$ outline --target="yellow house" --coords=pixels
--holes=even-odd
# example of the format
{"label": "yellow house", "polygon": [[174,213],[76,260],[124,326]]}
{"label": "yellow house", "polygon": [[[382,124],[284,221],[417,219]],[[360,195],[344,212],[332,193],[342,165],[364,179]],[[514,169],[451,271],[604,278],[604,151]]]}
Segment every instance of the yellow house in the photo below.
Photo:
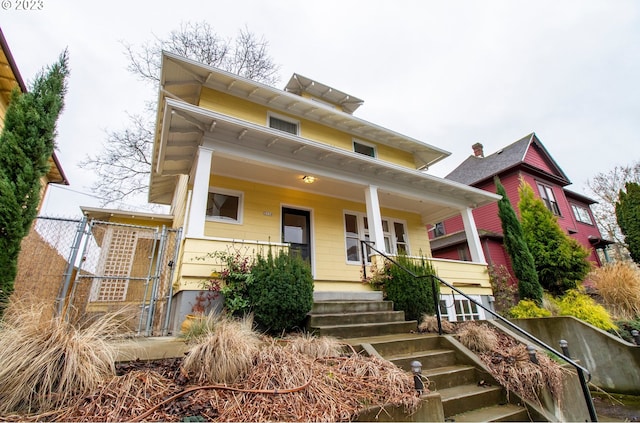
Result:
{"label": "yellow house", "polygon": [[[170,205],[174,228],[184,228],[175,280],[176,303],[180,304],[180,293],[198,292],[202,282],[216,270],[216,262],[201,259],[212,251],[229,249],[258,252],[270,247],[296,249],[311,265],[316,299],[341,299],[374,298],[378,295],[361,282],[363,269],[360,240],[370,240],[379,251],[392,255],[402,252],[412,256],[431,256],[426,226],[455,215],[462,215],[471,252],[471,262],[432,260],[439,276],[488,304],[492,293],[488,279],[485,260],[471,210],[497,200],[497,195],[427,174],[427,168],[451,154],[439,148],[353,116],[363,101],[344,92],[297,74],[280,90],[164,51],[163,56],[149,196],[150,203]],[[452,320],[469,317],[469,313],[482,313],[457,304],[460,312],[448,315]],[[452,301],[444,290],[443,302]]]}

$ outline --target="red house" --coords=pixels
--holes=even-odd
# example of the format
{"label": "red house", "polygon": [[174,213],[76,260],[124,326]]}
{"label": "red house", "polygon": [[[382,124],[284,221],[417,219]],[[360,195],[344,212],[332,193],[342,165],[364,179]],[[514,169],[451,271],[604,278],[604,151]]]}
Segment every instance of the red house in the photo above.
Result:
{"label": "red house", "polygon": [[[549,153],[535,134],[532,133],[485,158],[482,144],[477,143],[472,146],[474,153],[444,178],[495,193],[494,175],[499,177],[515,210],[519,214],[517,206],[519,200],[518,189],[521,176],[528,183],[556,216],[560,227],[591,251],[588,259],[598,266],[602,264],[596,249],[605,249],[610,242],[603,239],[593,217],[590,207],[595,201],[583,195],[566,189],[571,182]],[[513,275],[511,263],[502,243],[502,231],[497,202],[473,210],[474,217],[487,263],[491,265],[505,265]],[[458,216],[439,223],[430,228],[431,246],[433,257],[458,260],[470,260],[462,219]]]}

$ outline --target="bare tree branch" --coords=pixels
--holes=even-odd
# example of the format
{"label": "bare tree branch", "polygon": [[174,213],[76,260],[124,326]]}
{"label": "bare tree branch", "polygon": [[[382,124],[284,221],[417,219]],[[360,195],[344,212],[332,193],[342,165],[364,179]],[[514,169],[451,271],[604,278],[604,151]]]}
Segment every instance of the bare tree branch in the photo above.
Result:
{"label": "bare tree branch", "polygon": [[587,180],[587,185],[593,195],[598,202],[592,206],[592,210],[597,223],[601,230],[608,238],[616,243],[616,254],[618,258],[627,256],[624,245],[624,238],[617,223],[615,211],[615,203],[618,201],[620,189],[624,189],[625,183],[630,182],[640,183],[640,161],[638,161],[626,166],[616,166],[612,169],[606,172],[597,173],[593,178]]}
{"label": "bare tree branch", "polygon": [[[268,42],[263,38],[259,38],[246,28],[239,30],[235,39],[224,38],[217,34],[206,21],[182,23],[179,29],[171,31],[165,39],[157,36],[137,47],[123,42],[125,56],[129,62],[127,69],[142,81],[148,82],[156,89],[158,84],[161,64],[161,51],[166,50],[211,66],[216,67],[265,84],[273,85],[279,82],[278,72],[279,68],[268,54]],[[107,138],[102,151],[94,155],[89,155],[80,163],[80,167],[93,170],[99,178],[92,188],[97,196],[103,198],[102,206],[114,203],[121,203],[134,199],[138,202],[146,201],[151,165],[151,159],[154,129],[155,103],[150,105],[146,114],[129,114],[130,126],[122,130],[107,131]]]}

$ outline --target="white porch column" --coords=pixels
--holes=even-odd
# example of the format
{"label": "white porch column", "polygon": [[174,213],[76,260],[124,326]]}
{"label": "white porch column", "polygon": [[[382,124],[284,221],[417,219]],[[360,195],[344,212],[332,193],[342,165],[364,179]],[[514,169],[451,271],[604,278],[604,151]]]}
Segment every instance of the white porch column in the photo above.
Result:
{"label": "white porch column", "polygon": [[365,190],[366,208],[370,241],[374,244],[375,248],[384,253],[388,253],[385,248],[384,237],[379,201],[377,191],[378,187],[369,185]]}
{"label": "white porch column", "polygon": [[198,155],[196,161],[196,166],[190,208],[188,212],[189,218],[186,236],[191,237],[200,237],[204,236],[204,230],[211,169],[212,157],[214,149],[200,146],[198,150]]}
{"label": "white porch column", "polygon": [[473,262],[486,264],[486,259],[481,245],[479,236],[471,208],[467,208],[461,211],[461,214],[464,226],[467,242]]}

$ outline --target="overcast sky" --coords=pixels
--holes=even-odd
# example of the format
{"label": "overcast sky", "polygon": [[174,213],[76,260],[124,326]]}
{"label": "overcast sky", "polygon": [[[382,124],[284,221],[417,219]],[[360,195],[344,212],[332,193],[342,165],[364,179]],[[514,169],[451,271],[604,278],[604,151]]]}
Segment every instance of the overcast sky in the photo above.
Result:
{"label": "overcast sky", "polygon": [[[327,0],[320,2],[285,0],[179,1],[109,1],[35,0],[40,10],[16,10],[26,0],[2,0],[0,24],[22,76],[28,87],[38,71],[54,62],[68,46],[71,71],[66,106],[58,125],[58,156],[74,190],[90,193],[89,185],[94,176],[76,165],[86,154],[98,152],[106,138],[105,131],[124,128],[128,121],[127,114],[142,111],[145,101],[156,98],[152,88],[128,73],[122,42],[137,45],[178,28],[181,22],[207,20],[220,36],[234,37],[241,27],[267,39],[273,60],[281,66],[279,88],[283,88],[294,71],[365,100],[364,104],[354,115],[452,152],[449,157],[429,170],[433,175],[444,176],[471,154],[471,144],[482,142],[486,156],[534,131],[573,183],[570,189],[587,194],[585,181],[596,173],[640,159],[640,81],[640,0],[520,1],[516,0],[430,1]],[[79,214],[79,205],[98,206],[96,198],[53,187],[42,213],[69,216]]]}

